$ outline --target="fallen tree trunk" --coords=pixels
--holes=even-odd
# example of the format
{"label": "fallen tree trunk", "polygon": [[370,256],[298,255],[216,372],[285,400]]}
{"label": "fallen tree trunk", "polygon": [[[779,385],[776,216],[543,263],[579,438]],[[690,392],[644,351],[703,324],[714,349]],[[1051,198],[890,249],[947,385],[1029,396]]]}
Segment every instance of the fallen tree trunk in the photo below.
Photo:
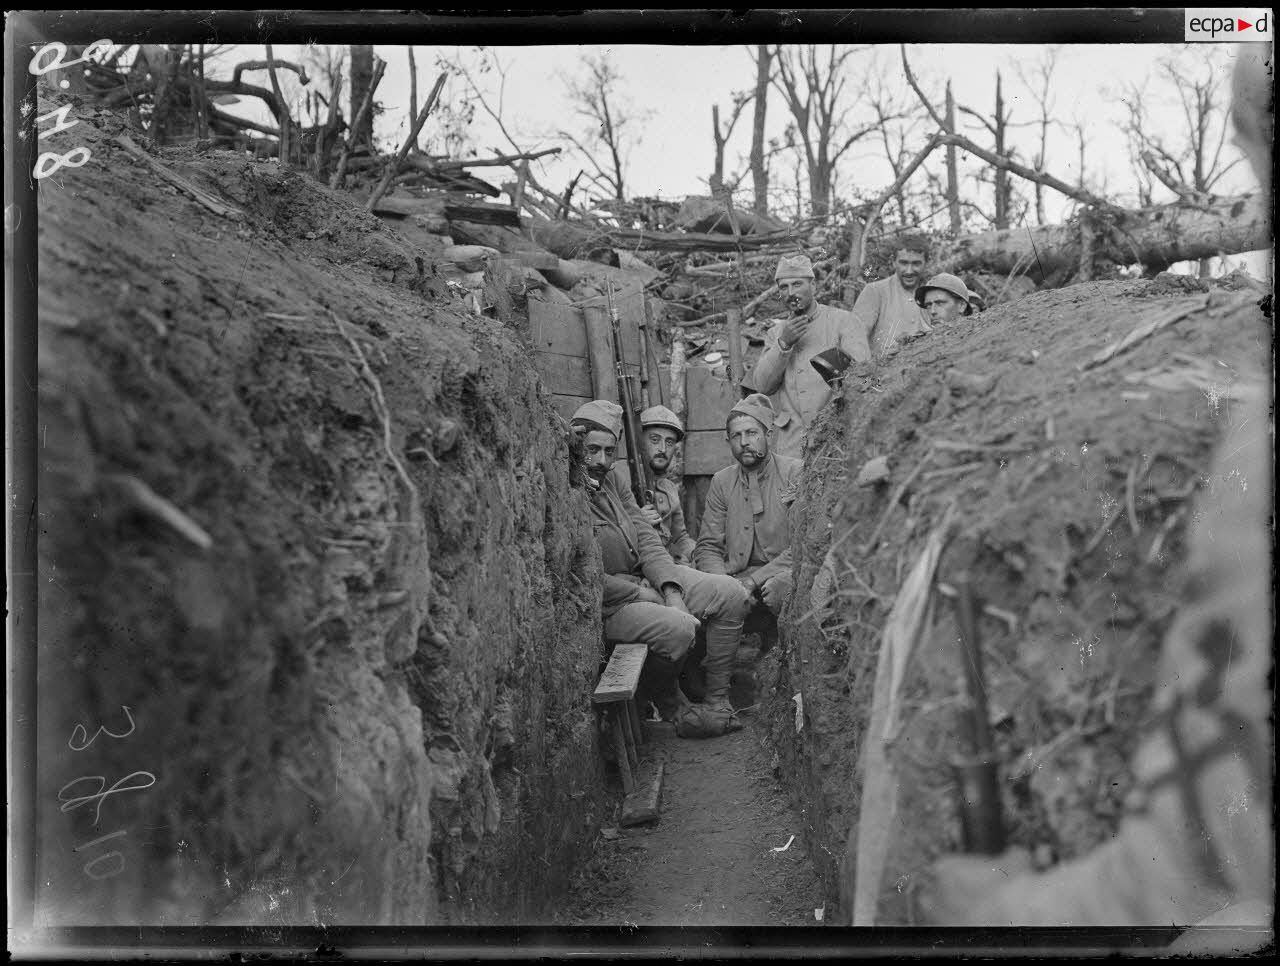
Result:
{"label": "fallen tree trunk", "polygon": [[[1097,278],[1111,266],[1141,263],[1147,272],[1161,271],[1176,262],[1263,249],[1271,246],[1270,227],[1265,197],[1255,194],[1213,201],[1200,207],[1175,204],[1113,214],[1093,211],[1086,215],[1093,226],[1093,270]],[[1081,233],[1078,223],[994,231],[961,237],[940,253],[936,270],[954,272],[985,271],[1005,275],[1029,263],[1027,275],[1038,283],[1060,284],[1080,265]]]}
{"label": "fallen tree trunk", "polygon": [[739,250],[754,250],[775,245],[796,244],[802,240],[802,233],[795,228],[764,234],[743,236],[737,239],[730,235],[695,233],[656,232],[607,226],[591,227],[575,222],[532,219],[531,224],[533,238],[540,244],[564,258],[578,258],[595,249],[615,246],[654,251],[708,251],[735,252]]}

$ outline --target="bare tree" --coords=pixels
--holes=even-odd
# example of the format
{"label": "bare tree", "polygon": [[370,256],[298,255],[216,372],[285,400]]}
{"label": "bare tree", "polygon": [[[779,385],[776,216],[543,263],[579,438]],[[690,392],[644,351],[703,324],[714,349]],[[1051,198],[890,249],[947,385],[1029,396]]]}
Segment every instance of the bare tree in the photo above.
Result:
{"label": "bare tree", "polygon": [[[1053,77],[1061,51],[1061,45],[1048,45],[1042,49],[1042,55],[1033,69],[1027,69],[1021,61],[1015,66],[1018,77],[1030,92],[1033,100],[1040,112],[1035,123],[1040,131],[1036,154],[1033,159],[1033,168],[1038,171],[1044,171],[1050,127],[1056,124],[1056,105],[1053,93]],[[1034,189],[1036,221],[1039,225],[1046,224],[1044,201],[1044,185],[1035,182]],[[1081,142],[1081,175],[1083,179],[1083,142]]]}
{"label": "bare tree", "polygon": [[[349,108],[351,117],[356,119],[360,107],[371,84],[373,72],[373,45],[350,45],[351,74]],[[363,144],[373,148],[373,115],[378,112],[376,107],[371,107],[362,120],[357,130],[352,131],[352,144],[357,147]]]}
{"label": "bare tree", "polygon": [[896,187],[892,195],[899,222],[904,225],[909,222],[908,205],[910,190],[906,183],[900,184],[901,176],[913,153],[908,143],[914,143],[921,120],[921,112],[910,110],[900,90],[886,84],[886,73],[877,66],[869,74],[867,100],[878,121],[877,129],[885,157],[893,173]]}
{"label": "bare tree", "polygon": [[779,68],[774,84],[784,98],[795,122],[796,139],[802,152],[808,177],[810,207],[814,217],[823,218],[829,213],[836,167],[841,158],[859,141],[875,132],[879,121],[853,127],[847,121],[852,106],[846,97],[847,83],[846,65],[851,57],[868,48],[837,45],[805,45],[796,47],[780,46],[774,49]]}
{"label": "bare tree", "polygon": [[[566,86],[573,111],[589,124],[589,132],[581,137],[562,129],[559,133],[580,151],[616,200],[625,200],[625,168],[631,142],[630,131],[635,122],[642,120],[642,115],[624,102],[619,90],[621,77],[607,56],[587,57],[584,62],[586,72],[584,77],[566,79]],[[603,148],[607,155],[603,165],[597,160],[595,147]]]}
{"label": "bare tree", "polygon": [[754,92],[753,136],[750,157],[750,169],[752,174],[754,195],[754,210],[757,215],[766,216],[769,210],[768,197],[769,178],[765,152],[765,128],[768,92],[773,77],[772,66],[773,53],[768,44],[759,44],[755,49],[756,82]]}
{"label": "bare tree", "polygon": [[724,195],[727,190],[724,175],[724,158],[726,145],[744,109],[754,96],[751,92],[738,92],[733,95],[733,109],[722,129],[719,104],[712,106],[713,135],[715,147],[714,167],[709,182],[712,195],[718,197]]}
{"label": "bare tree", "polygon": [[[1172,136],[1160,135],[1148,115],[1149,87],[1131,87],[1124,101],[1127,109],[1123,129],[1128,139],[1131,163],[1138,178],[1140,200],[1147,204],[1152,203],[1156,181],[1186,204],[1202,205],[1213,197],[1215,188],[1240,159],[1224,160],[1223,153],[1229,131],[1230,92],[1224,79],[1229,76],[1218,50],[1198,52],[1195,64],[1169,57],[1160,63],[1155,79],[1171,91],[1184,121],[1183,129]],[[1210,259],[1201,259],[1200,276],[1207,277],[1210,271]]]}

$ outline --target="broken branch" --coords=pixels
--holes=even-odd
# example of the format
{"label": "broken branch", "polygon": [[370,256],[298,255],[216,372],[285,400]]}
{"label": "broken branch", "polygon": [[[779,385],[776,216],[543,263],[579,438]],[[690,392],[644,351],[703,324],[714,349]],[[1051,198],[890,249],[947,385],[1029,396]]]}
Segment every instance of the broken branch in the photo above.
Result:
{"label": "broken branch", "polygon": [[207,192],[171,171],[164,165],[152,158],[127,135],[122,134],[113,139],[129,153],[145,162],[160,177],[191,197],[203,206],[216,214],[234,221],[244,220],[244,213],[238,209],[219,201]]}

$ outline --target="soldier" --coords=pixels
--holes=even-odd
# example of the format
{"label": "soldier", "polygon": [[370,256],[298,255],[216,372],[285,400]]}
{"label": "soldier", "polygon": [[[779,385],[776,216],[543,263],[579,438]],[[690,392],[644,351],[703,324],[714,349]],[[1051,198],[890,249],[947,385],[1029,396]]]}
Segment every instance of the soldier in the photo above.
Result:
{"label": "soldier", "polygon": [[865,329],[871,350],[878,356],[889,352],[902,339],[929,332],[931,328],[924,311],[916,301],[916,288],[923,277],[928,251],[927,241],[921,237],[905,240],[896,253],[894,265],[895,271],[892,276],[866,285],[855,302],[853,313]]}
{"label": "soldier", "polygon": [[755,391],[769,396],[776,415],[773,449],[777,454],[795,458],[802,457],[804,440],[809,426],[830,397],[833,390],[810,364],[813,357],[832,347],[840,348],[855,361],[868,361],[871,357],[865,327],[848,311],[820,304],[815,300],[813,267],[807,256],[800,254],[780,258],[774,277],[791,312],[788,318],[778,320],[766,338],[765,348],[748,379]]}
{"label": "soldier", "polygon": [[641,413],[640,418],[645,455],[655,479],[653,498],[653,504],[641,508],[641,513],[658,531],[675,563],[686,566],[693,566],[694,541],[687,532],[679,486],[666,476],[674,456],[684,437],[683,425],[678,416],[668,408],[659,405],[648,408]]}
{"label": "soldier", "polygon": [[709,488],[695,552],[698,569],[708,573],[727,574],[741,581],[749,594],[777,616],[792,589],[790,534],[787,514],[795,497],[803,461],[770,452],[774,413],[767,396],[752,393],[732,408],[727,420],[727,437],[736,463],[715,473]]}
{"label": "soldier", "polygon": [[[1260,379],[1234,409],[1210,479],[1238,478],[1242,485],[1213,487],[1201,500],[1188,534],[1188,579],[1181,608],[1165,638],[1150,726],[1132,761],[1139,791],[1113,839],[1085,856],[1041,874],[1027,873],[1027,856],[1017,848],[995,858],[950,857],[939,862],[924,904],[930,920],[940,924],[1095,925],[1209,924],[1271,927],[1274,910],[1274,835],[1271,797],[1274,759],[1268,678],[1273,672],[1271,602],[1272,505],[1269,483],[1275,457],[1267,385]],[[1271,82],[1265,61],[1271,45],[1241,44],[1233,82],[1233,114],[1238,136],[1264,192],[1269,191],[1272,140]]]}
{"label": "soldier", "polygon": [[957,276],[947,273],[941,273],[934,276],[916,290],[915,297],[916,303],[929,314],[931,325],[937,325],[949,323],[961,316],[967,316],[973,313],[975,296]]}
{"label": "soldier", "polygon": [[[680,707],[677,676],[700,622],[705,621],[708,652],[735,654],[741,637],[744,617],[750,605],[743,585],[729,577],[704,574],[674,562],[652,526],[645,519],[629,488],[611,472],[622,431],[622,407],[608,400],[594,400],[577,409],[571,425],[582,436],[594,532],[602,553],[604,588],[602,613],[607,641],[644,643],[650,647],[642,684],[663,717],[669,720]],[[705,705],[714,710],[732,710],[728,703],[728,668],[721,681],[708,672]]]}

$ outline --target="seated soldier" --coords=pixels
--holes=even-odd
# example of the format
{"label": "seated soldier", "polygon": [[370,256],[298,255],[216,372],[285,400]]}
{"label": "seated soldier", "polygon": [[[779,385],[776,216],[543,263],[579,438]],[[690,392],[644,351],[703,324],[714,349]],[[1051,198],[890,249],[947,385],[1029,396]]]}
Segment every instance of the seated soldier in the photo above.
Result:
{"label": "seated soldier", "polygon": [[953,322],[958,317],[971,315],[974,311],[975,296],[957,276],[947,273],[941,273],[934,276],[915,292],[915,301],[929,313],[931,324],[936,325]]}
{"label": "seated soldier", "polygon": [[728,577],[708,575],[674,563],[652,526],[646,522],[630,490],[611,472],[622,430],[622,408],[610,401],[598,400],[583,405],[573,416],[572,427],[583,436],[587,478],[595,535],[601,549],[605,579],[602,613],[607,641],[644,643],[650,648],[643,679],[650,699],[664,718],[670,719],[680,707],[677,677],[700,621],[705,621],[708,652],[706,706],[714,710],[732,711],[728,701],[729,675],[749,603],[742,585]]}
{"label": "seated soldier", "polygon": [[[653,503],[641,507],[642,516],[658,531],[666,549],[678,565],[692,566],[694,541],[687,531],[681,500],[680,486],[666,476],[684,435],[683,424],[675,413],[663,406],[653,406],[643,411],[640,416],[643,450],[654,479]],[[626,472],[620,472],[622,485],[629,485]],[[615,472],[619,472],[623,467],[620,462],[615,465]]]}
{"label": "seated soldier", "polygon": [[713,477],[707,495],[694,556],[698,568],[708,573],[730,575],[740,582],[753,600],[757,600],[776,616],[792,590],[790,535],[787,512],[796,495],[802,460],[770,453],[775,413],[767,395],[752,393],[732,408],[727,419],[727,438],[736,463],[717,472]]}

